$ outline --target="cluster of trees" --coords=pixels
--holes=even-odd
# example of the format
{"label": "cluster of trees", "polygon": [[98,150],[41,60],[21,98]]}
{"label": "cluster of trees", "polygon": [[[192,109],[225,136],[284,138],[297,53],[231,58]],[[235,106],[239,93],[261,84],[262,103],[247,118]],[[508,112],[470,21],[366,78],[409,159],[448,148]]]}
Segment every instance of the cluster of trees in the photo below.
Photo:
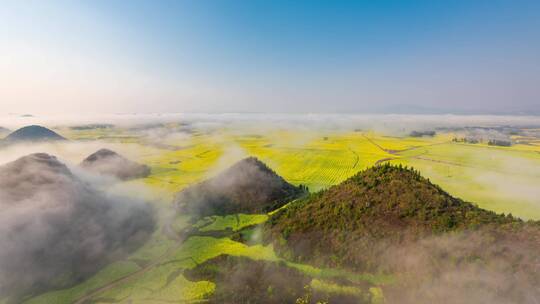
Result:
{"label": "cluster of trees", "polygon": [[465,143],[476,144],[480,143],[480,140],[476,138],[471,137],[467,137],[459,138],[455,137],[451,140],[454,142],[460,142]]}
{"label": "cluster of trees", "polygon": [[420,137],[427,136],[432,137],[436,135],[436,132],[434,131],[429,130],[427,131],[419,131],[413,130],[409,135],[409,136],[414,137]]}
{"label": "cluster of trees", "polygon": [[497,146],[501,146],[508,147],[512,145],[511,141],[507,140],[493,139],[488,141],[488,145]]}
{"label": "cluster of trees", "polygon": [[[508,147],[512,145],[512,141],[508,139],[489,139],[488,141],[487,139],[487,144],[493,146],[501,146]],[[459,138],[455,137],[451,140],[454,142],[460,142],[464,143],[477,144],[483,142],[482,139],[480,139],[472,137],[467,137]]]}

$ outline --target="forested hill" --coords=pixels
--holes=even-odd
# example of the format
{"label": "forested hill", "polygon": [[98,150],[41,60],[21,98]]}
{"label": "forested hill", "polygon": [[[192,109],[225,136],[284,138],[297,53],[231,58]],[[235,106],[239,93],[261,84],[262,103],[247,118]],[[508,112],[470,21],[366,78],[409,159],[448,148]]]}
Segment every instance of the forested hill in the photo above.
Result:
{"label": "forested hill", "polygon": [[175,204],[180,211],[198,216],[217,215],[240,213],[261,213],[273,210],[304,194],[306,188],[293,186],[278,175],[258,159],[253,157],[249,157],[240,161],[216,176],[193,186],[189,187],[176,195]]}
{"label": "forested hill", "polygon": [[540,249],[540,238],[539,225],[535,222],[526,223],[510,215],[506,216],[482,209],[472,204],[453,197],[414,170],[399,166],[386,165],[376,166],[361,172],[342,183],[293,203],[276,213],[266,225],[266,240],[273,242],[278,251],[297,260],[332,266],[352,267],[361,270],[383,270],[381,258],[392,248],[405,244],[409,244],[429,237],[442,235],[448,232],[461,232],[482,231],[493,236],[494,243],[526,239],[520,246],[528,246]]}

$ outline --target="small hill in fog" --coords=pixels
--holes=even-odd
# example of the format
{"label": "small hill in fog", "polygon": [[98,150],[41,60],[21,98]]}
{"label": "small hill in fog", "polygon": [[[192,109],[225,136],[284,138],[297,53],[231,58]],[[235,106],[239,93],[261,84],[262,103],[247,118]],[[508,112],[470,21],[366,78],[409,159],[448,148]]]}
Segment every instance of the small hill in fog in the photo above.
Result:
{"label": "small hill in fog", "polygon": [[99,174],[113,176],[122,180],[128,180],[147,177],[151,171],[148,166],[134,162],[109,149],[100,149],[83,160],[81,167],[85,169]]}
{"label": "small hill in fog", "polygon": [[35,125],[26,126],[15,131],[8,135],[4,140],[4,141],[8,143],[23,142],[36,142],[53,141],[66,140],[65,138],[53,131],[47,128],[41,126]]}
{"label": "small hill in fog", "polygon": [[189,187],[178,193],[175,199],[175,204],[179,211],[202,216],[218,214],[219,215],[239,213],[264,213],[278,208],[301,195],[306,191],[304,187],[295,187],[278,175],[257,158],[249,157],[238,162],[215,177]]}
{"label": "small hill in fog", "polygon": [[44,153],[38,153],[23,157],[0,167],[0,243],[3,247],[0,251],[0,294],[14,297],[13,302],[20,303],[16,297],[22,294],[30,294],[50,289],[67,287],[81,281],[94,273],[107,263],[122,257],[142,244],[154,229],[154,219],[151,207],[143,202],[132,199],[110,195],[100,191],[87,182],[83,182],[55,157]]}

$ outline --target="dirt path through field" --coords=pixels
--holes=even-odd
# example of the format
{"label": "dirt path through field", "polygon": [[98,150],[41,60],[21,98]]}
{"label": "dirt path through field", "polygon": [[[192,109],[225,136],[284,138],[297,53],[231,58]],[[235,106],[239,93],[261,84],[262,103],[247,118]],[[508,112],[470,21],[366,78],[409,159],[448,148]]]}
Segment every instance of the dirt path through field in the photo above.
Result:
{"label": "dirt path through field", "polygon": [[[166,261],[166,258],[170,256],[174,252],[179,249],[183,242],[192,232],[193,228],[190,227],[185,229],[178,233],[176,238],[177,244],[169,249],[155,260],[155,261],[135,272],[113,281],[105,285],[94,290],[80,298],[73,303],[78,304],[83,304],[90,303],[90,300],[99,294],[117,287],[122,284],[143,274],[161,264]],[[170,224],[166,224],[163,228],[163,233],[167,234],[172,231],[172,227],[170,227]]]}
{"label": "dirt path through field", "polygon": [[352,149],[349,146],[348,149],[355,157],[355,161],[353,166],[352,167],[353,169],[356,168],[359,162],[360,158],[357,152]]}
{"label": "dirt path through field", "polygon": [[392,154],[394,153],[388,152],[390,151],[384,148],[373,140],[364,134],[361,135],[372,144],[374,145],[384,152]]}
{"label": "dirt path through field", "polygon": [[447,141],[429,144],[417,146],[413,146],[409,148],[398,150],[387,149],[382,146],[364,134],[361,135],[372,144],[374,145],[384,152],[395,155],[404,152],[414,150],[421,148],[450,143],[452,141]]}

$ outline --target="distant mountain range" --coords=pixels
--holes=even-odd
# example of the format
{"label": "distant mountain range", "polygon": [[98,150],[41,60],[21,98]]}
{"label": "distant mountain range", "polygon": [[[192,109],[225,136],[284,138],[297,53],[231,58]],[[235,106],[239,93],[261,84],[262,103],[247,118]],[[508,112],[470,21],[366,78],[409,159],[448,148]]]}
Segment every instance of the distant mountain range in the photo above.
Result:
{"label": "distant mountain range", "polygon": [[405,104],[399,104],[397,105],[380,107],[376,107],[371,109],[367,109],[365,112],[379,114],[422,114],[426,115],[430,114],[435,115],[440,114],[471,115],[540,115],[540,106],[536,106],[501,109],[467,109],[452,107],[434,107]]}

